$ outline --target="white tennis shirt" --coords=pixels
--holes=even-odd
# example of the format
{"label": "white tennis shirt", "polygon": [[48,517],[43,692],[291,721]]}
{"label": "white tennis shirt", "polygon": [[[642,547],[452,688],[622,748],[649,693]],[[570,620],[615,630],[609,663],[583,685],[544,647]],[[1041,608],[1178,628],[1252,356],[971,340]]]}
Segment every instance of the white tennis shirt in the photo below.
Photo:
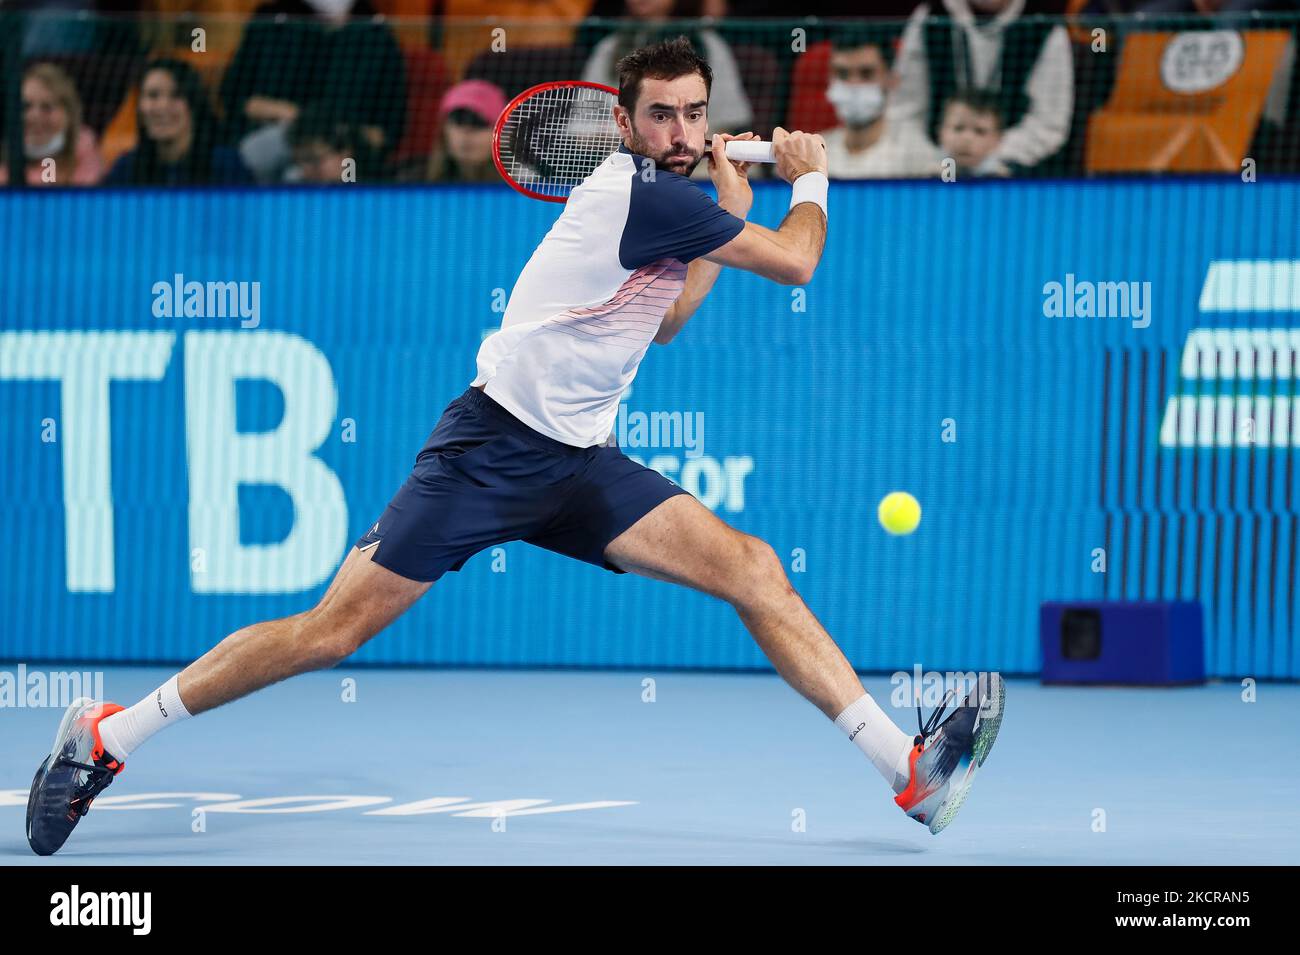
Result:
{"label": "white tennis shirt", "polygon": [[522,270],[510,296],[500,330],[483,341],[477,356],[477,374],[472,383],[527,425],[553,439],[581,448],[604,443],[615,425],[620,397],[631,382],[667,311],[682,291],[688,262],[724,245],[743,230],[744,222],[724,210],[688,178],[656,168],[652,162],[621,147],[571,193],[563,211]]}

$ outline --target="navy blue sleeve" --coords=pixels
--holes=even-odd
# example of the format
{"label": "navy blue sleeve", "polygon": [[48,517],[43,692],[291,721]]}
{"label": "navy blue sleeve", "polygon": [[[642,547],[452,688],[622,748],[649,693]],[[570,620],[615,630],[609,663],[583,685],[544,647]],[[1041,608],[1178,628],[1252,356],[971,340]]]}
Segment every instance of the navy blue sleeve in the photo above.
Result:
{"label": "navy blue sleeve", "polygon": [[638,170],[633,176],[628,219],[620,242],[619,259],[624,268],[635,269],[666,257],[689,262],[726,244],[743,230],[745,221],[727,212],[690,180],[678,174],[656,169],[653,179],[644,179]]}

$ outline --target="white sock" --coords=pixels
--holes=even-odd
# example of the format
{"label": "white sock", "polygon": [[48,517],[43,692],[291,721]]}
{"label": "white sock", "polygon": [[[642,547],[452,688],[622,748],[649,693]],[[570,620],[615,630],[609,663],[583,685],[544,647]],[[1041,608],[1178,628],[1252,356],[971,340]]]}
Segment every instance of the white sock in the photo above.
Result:
{"label": "white sock", "polygon": [[106,751],[122,762],[146,740],[164,728],[190,717],[178,693],[178,673],[151,694],[129,708],[104,718],[99,724],[100,737]]}
{"label": "white sock", "polygon": [[881,775],[897,794],[906,788],[910,773],[908,757],[913,745],[913,737],[901,730],[881,709],[869,694],[865,694],[847,707],[834,721],[866,755]]}

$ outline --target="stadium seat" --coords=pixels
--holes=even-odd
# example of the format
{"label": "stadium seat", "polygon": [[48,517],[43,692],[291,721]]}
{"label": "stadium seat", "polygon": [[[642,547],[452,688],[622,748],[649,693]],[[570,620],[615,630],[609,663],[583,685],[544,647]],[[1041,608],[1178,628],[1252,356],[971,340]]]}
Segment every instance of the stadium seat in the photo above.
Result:
{"label": "stadium seat", "polygon": [[134,84],[128,91],[118,111],[104,131],[100,141],[100,151],[106,167],[111,167],[116,159],[136,146],[137,140],[137,92]]}
{"label": "stadium seat", "polygon": [[[499,39],[506,41],[511,52],[527,47],[573,47],[575,29],[590,7],[590,0],[442,0],[440,22],[442,51],[449,77],[468,77],[466,70],[469,62]],[[546,79],[576,79],[574,75],[547,76]],[[495,39],[493,30],[505,30]]]}
{"label": "stadium seat", "polygon": [[444,63],[440,53],[427,47],[408,46],[403,48],[407,78],[407,103],[405,132],[393,156],[393,162],[400,163],[429,154],[438,132],[439,124],[439,104],[448,85]]}
{"label": "stadium seat", "polygon": [[[1257,127],[1271,88],[1283,76],[1291,35],[1288,31],[1217,32],[1213,34],[1157,32],[1136,34],[1126,38],[1113,90],[1107,103],[1089,117],[1085,165],[1089,173],[1136,172],[1201,172],[1238,171]],[[1239,66],[1232,67],[1231,45],[1235,36],[1243,45]]]}
{"label": "stadium seat", "polygon": [[780,67],[776,58],[769,50],[754,45],[736,45],[731,48],[752,107],[753,117],[753,130],[765,138],[769,138],[778,113],[777,93],[780,77]]}
{"label": "stadium seat", "polygon": [[581,51],[571,46],[535,46],[513,48],[504,52],[482,51],[471,60],[465,72],[465,79],[484,79],[496,84],[511,98],[531,86],[550,81],[575,79],[581,76],[584,59]]}
{"label": "stadium seat", "polygon": [[797,57],[793,72],[789,105],[787,111],[787,128],[815,132],[833,128],[839,124],[834,109],[824,96],[829,80],[829,66],[831,46],[828,40],[810,45],[803,55]]}
{"label": "stadium seat", "polygon": [[[218,60],[222,69],[228,64],[239,44],[247,21],[264,0],[201,0],[197,3],[192,0],[151,0],[150,4],[143,5],[155,15],[160,15],[159,31],[147,38],[147,46],[161,50],[190,37],[192,28],[201,27],[205,32],[206,52],[188,61],[201,72],[205,70],[200,58],[204,56]],[[185,58],[178,46],[175,56]],[[184,53],[191,52],[186,45]],[[205,75],[205,79],[210,83],[211,78]]]}
{"label": "stadium seat", "polygon": [[375,0],[374,4],[379,13],[387,17],[403,19],[426,18],[431,15],[433,8],[433,0]]}

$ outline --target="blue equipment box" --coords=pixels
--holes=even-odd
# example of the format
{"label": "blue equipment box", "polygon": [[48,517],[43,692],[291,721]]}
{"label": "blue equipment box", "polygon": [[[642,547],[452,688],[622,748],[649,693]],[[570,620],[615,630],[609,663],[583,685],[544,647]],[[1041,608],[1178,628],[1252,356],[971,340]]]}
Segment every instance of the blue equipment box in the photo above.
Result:
{"label": "blue equipment box", "polygon": [[1200,601],[1082,601],[1078,602],[1045,602],[1040,608],[1041,679],[1043,683],[1072,684],[1186,685],[1205,682],[1203,611]]}

